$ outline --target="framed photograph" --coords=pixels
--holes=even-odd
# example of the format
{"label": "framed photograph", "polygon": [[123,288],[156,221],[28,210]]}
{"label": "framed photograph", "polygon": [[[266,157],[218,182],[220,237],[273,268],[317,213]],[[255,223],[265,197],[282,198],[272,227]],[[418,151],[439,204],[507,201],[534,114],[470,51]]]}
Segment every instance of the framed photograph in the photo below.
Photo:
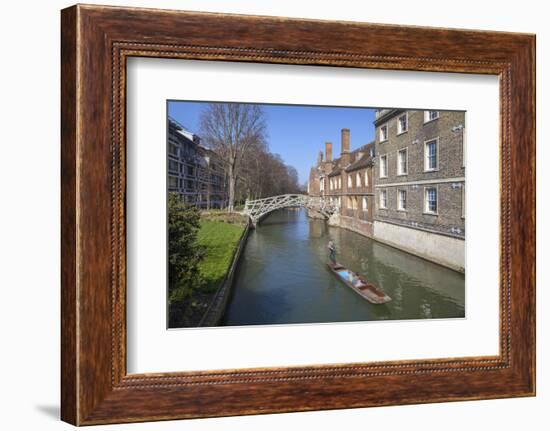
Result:
{"label": "framed photograph", "polygon": [[81,5],[62,10],[62,185],[62,420],[83,425],[528,396],[535,395],[535,35]]}

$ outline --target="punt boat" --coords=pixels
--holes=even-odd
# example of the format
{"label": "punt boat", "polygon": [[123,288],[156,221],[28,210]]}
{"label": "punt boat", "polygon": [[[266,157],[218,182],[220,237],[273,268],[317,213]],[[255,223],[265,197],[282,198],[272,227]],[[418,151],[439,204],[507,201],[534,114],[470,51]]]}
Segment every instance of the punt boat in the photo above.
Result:
{"label": "punt boat", "polygon": [[349,269],[338,263],[329,262],[327,265],[334,274],[343,282],[355,292],[363,298],[374,304],[383,304],[392,300],[391,298],[382,290],[372,284],[367,282],[364,278]]}

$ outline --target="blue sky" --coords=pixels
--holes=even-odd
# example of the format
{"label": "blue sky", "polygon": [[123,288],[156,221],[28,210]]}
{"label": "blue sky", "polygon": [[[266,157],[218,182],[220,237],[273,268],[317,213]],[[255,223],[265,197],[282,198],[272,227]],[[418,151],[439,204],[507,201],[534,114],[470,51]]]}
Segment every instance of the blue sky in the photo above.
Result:
{"label": "blue sky", "polygon": [[[287,105],[262,105],[266,114],[269,149],[274,153],[280,154],[286,164],[294,166],[298,171],[300,183],[304,183],[308,179],[310,169],[316,162],[318,151],[324,151],[325,141],[331,141],[333,145],[333,158],[339,157],[341,148],[341,141],[340,134],[342,128],[350,128],[350,145],[352,150],[370,142],[374,136],[374,109],[364,108],[352,108]],[[200,114],[207,104],[202,102],[168,101],[168,114],[179,122],[192,133],[200,134],[199,123]]]}

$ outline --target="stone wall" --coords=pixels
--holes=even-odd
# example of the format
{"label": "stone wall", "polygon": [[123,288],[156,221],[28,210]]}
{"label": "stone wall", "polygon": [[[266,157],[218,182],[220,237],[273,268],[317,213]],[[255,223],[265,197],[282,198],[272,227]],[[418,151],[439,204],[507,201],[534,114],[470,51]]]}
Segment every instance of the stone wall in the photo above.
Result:
{"label": "stone wall", "polygon": [[460,272],[464,272],[465,252],[465,241],[461,239],[424,231],[417,229],[413,229],[393,224],[374,220],[374,238],[379,241],[395,247]]}
{"label": "stone wall", "polygon": [[373,223],[368,221],[364,221],[354,217],[340,216],[339,219],[339,226],[346,229],[356,232],[367,237],[372,238],[373,236]]}

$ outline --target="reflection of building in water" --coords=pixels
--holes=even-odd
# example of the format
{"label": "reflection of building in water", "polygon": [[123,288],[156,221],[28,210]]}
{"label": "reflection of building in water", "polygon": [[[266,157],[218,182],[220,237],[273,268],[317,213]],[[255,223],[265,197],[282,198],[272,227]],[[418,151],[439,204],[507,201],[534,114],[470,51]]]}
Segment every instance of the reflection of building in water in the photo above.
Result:
{"label": "reflection of building in water", "polygon": [[340,158],[332,160],[332,143],[326,143],[326,154],[324,162],[322,153],[318,156],[317,165],[311,169],[308,192],[315,196],[322,196],[340,205],[340,217],[332,219],[334,223],[422,257],[460,271],[464,271],[465,242],[465,113],[456,111],[434,111],[391,109],[377,109],[374,122],[375,132],[375,141],[350,152],[348,129],[342,129],[342,149]]}
{"label": "reflection of building in water", "polygon": [[222,160],[215,152],[200,145],[200,138],[188,131],[176,121],[170,118],[168,128],[168,147],[167,151],[168,167],[168,190],[180,194],[186,203],[201,208],[224,208],[227,204],[227,184],[226,175]]}
{"label": "reflection of building in water", "polygon": [[320,238],[324,236],[326,234],[327,228],[326,224],[320,221],[316,222],[312,222],[308,223],[309,227],[309,237],[312,238]]}

